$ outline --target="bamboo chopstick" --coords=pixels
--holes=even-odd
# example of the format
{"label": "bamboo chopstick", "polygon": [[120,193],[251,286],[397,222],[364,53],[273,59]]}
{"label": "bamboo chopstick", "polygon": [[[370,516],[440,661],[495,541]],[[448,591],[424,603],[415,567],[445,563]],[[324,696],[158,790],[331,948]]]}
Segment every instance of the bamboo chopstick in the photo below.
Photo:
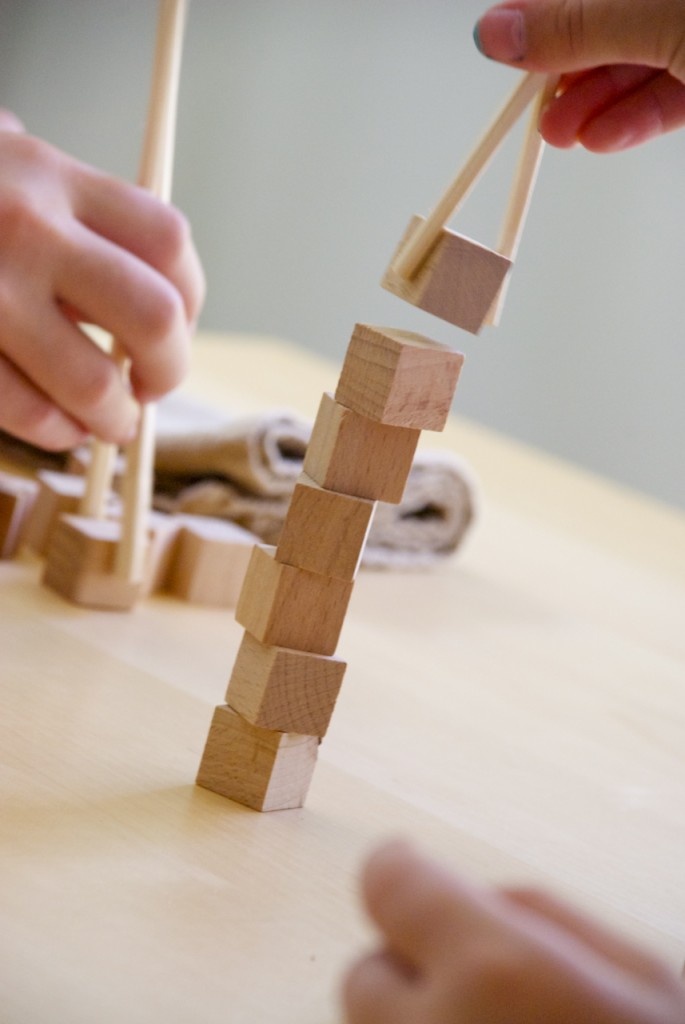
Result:
{"label": "bamboo chopstick", "polygon": [[[556,93],[559,81],[558,76],[549,76],[539,91],[531,111],[497,247],[497,252],[513,261],[516,257],[545,145],[539,130],[539,120],[543,110]],[[485,320],[485,324],[494,325],[498,323],[509,283],[508,273]]]}
{"label": "bamboo chopstick", "polygon": [[427,218],[399,253],[393,265],[393,271],[404,278],[411,278],[426,257],[437,240],[443,227],[463,201],[486,167],[496,150],[537,93],[543,88],[547,76],[539,73],[528,73],[521,80],[502,109],[488,128],[456,176],[447,188]]}
{"label": "bamboo chopstick", "polygon": [[[138,183],[165,201],[169,201],[171,192],[176,116],[183,36],[187,4],[186,0],[160,0],[157,35],[151,90]],[[151,505],[154,462],[155,406],[147,402],[141,409],[141,420],[136,438],[125,448],[126,462],[123,480],[121,538],[117,551],[115,567],[116,574],[130,582],[139,582],[143,578],[146,543],[147,516]]]}

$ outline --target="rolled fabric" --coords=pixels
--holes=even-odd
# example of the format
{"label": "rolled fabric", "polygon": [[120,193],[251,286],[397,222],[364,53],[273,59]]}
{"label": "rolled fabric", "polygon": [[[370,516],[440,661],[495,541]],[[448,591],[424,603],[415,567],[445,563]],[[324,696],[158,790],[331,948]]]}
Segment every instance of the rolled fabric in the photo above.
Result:
{"label": "rolled fabric", "polygon": [[212,477],[227,480],[248,493],[266,497],[289,495],[300,472],[312,425],[287,411],[272,410],[251,416],[239,417],[231,416],[183,396],[173,395],[158,404],[155,465],[158,486],[164,488],[165,482]]}
{"label": "rolled fabric", "polygon": [[[267,410],[253,416],[233,416],[179,394],[160,401],[157,411],[154,506],[163,512],[196,514],[231,520],[258,536],[265,544],[277,545],[295,483],[300,474],[313,424],[286,410]],[[476,516],[478,490],[472,469],[462,457],[447,451],[419,450],[414,460],[401,504],[378,503],[362,559],[362,566],[376,569],[425,567],[445,559],[458,549]],[[0,450],[8,463],[30,468],[58,468],[53,455],[0,435]],[[68,468],[73,472],[84,472],[90,455],[87,448],[72,455]]]}
{"label": "rolled fabric", "polygon": [[[284,410],[266,411],[253,417],[231,417],[178,396],[160,402],[158,422],[155,507],[168,512],[183,512],[230,519],[259,536],[266,543],[277,545],[295,482],[300,474],[312,424]],[[446,451],[418,451],[410,472],[402,502],[393,506],[379,501],[361,563],[368,568],[419,568],[436,563],[457,550],[475,517],[477,488],[473,472],[463,458]]]}
{"label": "rolled fabric", "polygon": [[477,510],[477,484],[471,468],[462,457],[447,451],[419,451],[415,457],[401,503],[396,505],[379,502],[364,552],[363,565],[372,568],[421,568],[436,563],[456,551],[474,521]]}

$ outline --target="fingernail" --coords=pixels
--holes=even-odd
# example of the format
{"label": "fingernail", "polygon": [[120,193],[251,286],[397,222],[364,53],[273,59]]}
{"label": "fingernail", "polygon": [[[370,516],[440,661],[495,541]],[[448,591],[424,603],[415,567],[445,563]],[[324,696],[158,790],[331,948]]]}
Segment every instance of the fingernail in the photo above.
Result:
{"label": "fingernail", "polygon": [[525,23],[523,15],[520,11],[498,8],[489,11],[479,20],[474,29],[474,41],[480,52],[490,59],[507,62],[521,61],[525,55]]}

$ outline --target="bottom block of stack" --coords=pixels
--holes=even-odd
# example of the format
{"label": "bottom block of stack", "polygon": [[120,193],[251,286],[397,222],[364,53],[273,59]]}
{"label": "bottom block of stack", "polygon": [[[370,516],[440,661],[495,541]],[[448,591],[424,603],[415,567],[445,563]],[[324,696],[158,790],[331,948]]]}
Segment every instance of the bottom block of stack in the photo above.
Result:
{"label": "bottom block of stack", "polygon": [[318,737],[268,730],[251,724],[228,706],[222,705],[215,709],[197,777],[197,784],[227,798],[260,811],[282,810],[301,807],[304,803],[315,767],[319,741]]}

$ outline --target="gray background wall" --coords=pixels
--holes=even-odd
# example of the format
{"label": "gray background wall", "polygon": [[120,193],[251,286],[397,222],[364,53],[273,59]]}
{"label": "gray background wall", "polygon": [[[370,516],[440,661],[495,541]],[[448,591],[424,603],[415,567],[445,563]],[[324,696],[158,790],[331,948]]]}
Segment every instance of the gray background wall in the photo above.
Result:
{"label": "gray background wall", "polygon": [[[629,153],[605,157],[547,150],[501,327],[475,338],[408,306],[379,289],[378,280],[411,213],[428,211],[516,80],[515,73],[483,60],[474,49],[470,32],[485,0],[195,0],[191,5],[181,94],[174,199],[190,216],[208,275],[209,293],[203,327],[279,334],[340,360],[355,320],[412,328],[461,348],[468,356],[456,403],[461,413],[684,508],[685,377],[685,230],[685,131]],[[156,12],[153,0],[0,0],[0,102],[22,115],[29,129],[79,157],[125,177],[135,178],[145,113]],[[503,149],[453,225],[487,245],[494,243],[516,155],[517,137]]]}

